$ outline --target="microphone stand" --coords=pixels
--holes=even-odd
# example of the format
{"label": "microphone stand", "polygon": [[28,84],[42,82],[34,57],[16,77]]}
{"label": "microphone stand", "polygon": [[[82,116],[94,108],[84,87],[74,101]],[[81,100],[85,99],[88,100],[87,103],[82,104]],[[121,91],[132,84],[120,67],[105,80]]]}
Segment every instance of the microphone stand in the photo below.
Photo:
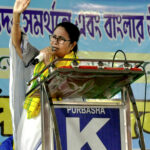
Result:
{"label": "microphone stand", "polygon": [[139,145],[141,149],[141,150],[145,150],[145,145],[144,141],[143,130],[141,124],[139,115],[138,110],[134,96],[130,85],[128,85],[127,88],[128,94],[133,107],[133,111],[137,122],[139,133]]}
{"label": "microphone stand", "polygon": [[[48,87],[46,81],[48,79],[45,79],[41,81],[39,77],[45,70],[49,68],[54,67],[54,62],[56,61],[53,61],[53,62],[49,64],[37,75],[28,82],[27,85],[30,85],[32,81],[37,79],[39,83],[38,85],[27,93],[26,92],[26,96],[30,94],[32,92],[39,87],[40,87],[40,92],[41,110],[41,122],[42,140],[42,150],[54,150],[54,143],[52,133],[53,135],[53,127],[51,126],[54,126],[54,132],[56,143],[56,149],[58,150],[62,150],[61,145],[59,133],[59,129],[58,128],[56,116],[53,103],[52,98],[48,89]],[[50,69],[49,70],[50,72]]]}

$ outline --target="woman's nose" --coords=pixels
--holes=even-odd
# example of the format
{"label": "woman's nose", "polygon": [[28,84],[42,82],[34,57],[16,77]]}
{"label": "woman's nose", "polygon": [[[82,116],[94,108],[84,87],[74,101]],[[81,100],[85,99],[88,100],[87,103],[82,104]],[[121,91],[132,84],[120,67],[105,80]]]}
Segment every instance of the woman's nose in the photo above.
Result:
{"label": "woman's nose", "polygon": [[58,40],[57,39],[54,41],[49,42],[52,44],[50,45],[58,45]]}

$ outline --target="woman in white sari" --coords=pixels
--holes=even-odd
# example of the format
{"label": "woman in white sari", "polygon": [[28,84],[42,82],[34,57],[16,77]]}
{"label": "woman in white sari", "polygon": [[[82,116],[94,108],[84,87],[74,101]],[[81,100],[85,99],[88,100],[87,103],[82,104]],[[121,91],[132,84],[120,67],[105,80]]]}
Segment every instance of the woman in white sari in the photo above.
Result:
{"label": "woman in white sari", "polygon": [[[14,141],[16,150],[32,150],[41,149],[41,126],[40,101],[40,97],[25,97],[25,93],[27,92],[27,88],[25,83],[30,80],[32,76],[36,75],[40,71],[53,60],[59,58],[72,58],[76,57],[76,53],[78,48],[77,44],[80,34],[78,28],[74,24],[67,22],[61,23],[57,25],[53,32],[50,38],[50,45],[52,46],[46,48],[40,52],[30,44],[28,40],[27,35],[21,32],[20,23],[20,16],[23,11],[29,6],[30,0],[16,0],[13,10],[13,19],[12,34],[10,42],[10,101],[10,107],[12,116],[13,130]],[[31,63],[35,56],[36,56],[40,53],[42,53],[44,57],[42,62],[39,63],[35,66]],[[71,62],[62,63],[58,62],[55,67],[65,66],[69,66]],[[42,79],[48,76],[48,72],[45,71],[42,76]],[[33,82],[30,88],[34,88],[37,83]],[[33,102],[34,106],[31,106]]]}

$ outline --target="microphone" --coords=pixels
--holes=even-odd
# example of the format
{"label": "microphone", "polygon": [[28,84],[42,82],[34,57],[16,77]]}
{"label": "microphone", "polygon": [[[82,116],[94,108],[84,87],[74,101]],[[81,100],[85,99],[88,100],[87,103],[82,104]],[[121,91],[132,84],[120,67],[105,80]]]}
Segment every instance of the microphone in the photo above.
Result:
{"label": "microphone", "polygon": [[[31,62],[34,66],[35,65],[40,62],[43,61],[44,57],[44,53],[41,53],[34,58],[33,59]],[[52,48],[52,52],[55,52],[56,50],[56,48],[54,47],[50,47]]]}
{"label": "microphone", "polygon": [[44,55],[45,54],[41,53],[35,57],[32,61],[32,64],[35,65],[40,62],[43,61],[44,57]]}
{"label": "microphone", "polygon": [[53,52],[56,51],[56,48],[52,47],[52,50]]}

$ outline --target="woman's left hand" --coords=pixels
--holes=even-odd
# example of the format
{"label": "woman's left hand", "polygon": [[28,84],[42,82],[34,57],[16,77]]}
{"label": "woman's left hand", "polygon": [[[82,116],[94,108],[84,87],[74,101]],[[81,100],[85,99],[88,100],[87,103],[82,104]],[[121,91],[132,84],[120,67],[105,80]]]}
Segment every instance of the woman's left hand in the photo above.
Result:
{"label": "woman's left hand", "polygon": [[39,52],[44,54],[44,60],[43,60],[46,66],[47,65],[50,63],[50,58],[53,54],[54,56],[54,52],[52,52],[52,48],[51,47],[47,47],[43,49]]}

